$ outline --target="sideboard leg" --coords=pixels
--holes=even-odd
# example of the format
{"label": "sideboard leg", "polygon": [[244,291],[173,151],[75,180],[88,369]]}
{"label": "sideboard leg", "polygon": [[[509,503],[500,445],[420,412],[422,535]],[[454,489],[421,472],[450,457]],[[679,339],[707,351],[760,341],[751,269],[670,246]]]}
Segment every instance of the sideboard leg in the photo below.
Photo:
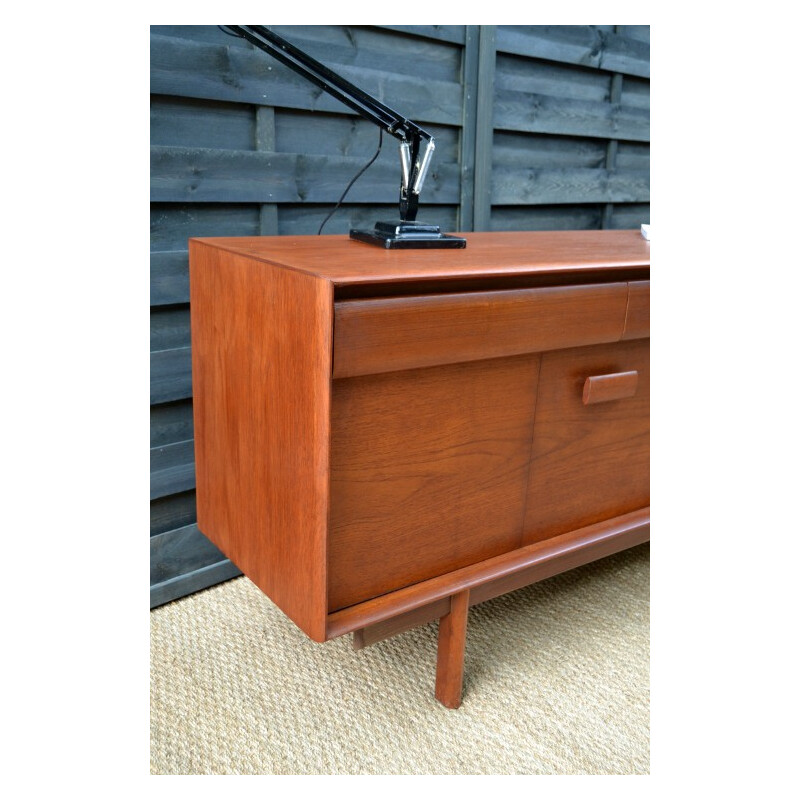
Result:
{"label": "sideboard leg", "polygon": [[464,657],[469,600],[469,589],[452,596],[450,612],[440,619],[439,627],[435,696],[445,707],[453,709],[458,708],[461,704]]}

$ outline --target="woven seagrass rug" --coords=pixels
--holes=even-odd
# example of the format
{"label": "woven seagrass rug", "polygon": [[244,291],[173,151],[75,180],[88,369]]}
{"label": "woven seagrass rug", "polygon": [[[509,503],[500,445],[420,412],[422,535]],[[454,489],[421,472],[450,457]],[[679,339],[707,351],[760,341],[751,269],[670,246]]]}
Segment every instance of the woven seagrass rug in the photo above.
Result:
{"label": "woven seagrass rug", "polygon": [[463,703],[459,710],[447,710],[433,699],[437,622],[354,652],[350,635],[321,645],[310,641],[247,578],[239,578],[151,611],[151,774],[371,775],[584,774],[645,774],[649,772],[649,545],[643,545],[474,607],[469,611]]}

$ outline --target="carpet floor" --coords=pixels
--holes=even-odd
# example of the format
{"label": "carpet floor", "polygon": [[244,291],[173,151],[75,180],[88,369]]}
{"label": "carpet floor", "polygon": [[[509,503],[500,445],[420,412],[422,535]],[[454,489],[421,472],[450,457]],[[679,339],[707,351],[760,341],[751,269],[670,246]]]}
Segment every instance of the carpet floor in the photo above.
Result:
{"label": "carpet floor", "polygon": [[354,652],[350,635],[321,645],[310,641],[247,578],[239,578],[151,611],[151,774],[373,775],[584,774],[647,774],[649,770],[649,545],[643,545],[471,608],[469,613],[463,703],[459,710],[447,710],[433,699],[437,622]]}

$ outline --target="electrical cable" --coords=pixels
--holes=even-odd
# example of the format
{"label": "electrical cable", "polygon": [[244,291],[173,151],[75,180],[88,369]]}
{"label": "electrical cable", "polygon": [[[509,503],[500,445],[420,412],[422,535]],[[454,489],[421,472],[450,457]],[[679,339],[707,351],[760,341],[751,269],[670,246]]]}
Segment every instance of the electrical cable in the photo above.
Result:
{"label": "electrical cable", "polygon": [[364,165],[361,169],[352,179],[344,191],[336,205],[323,221],[319,228],[318,235],[321,235],[324,226],[337,210],[345,198],[350,189],[362,174],[374,163],[381,151],[383,134],[383,129],[379,127],[379,142],[377,150],[368,163]]}

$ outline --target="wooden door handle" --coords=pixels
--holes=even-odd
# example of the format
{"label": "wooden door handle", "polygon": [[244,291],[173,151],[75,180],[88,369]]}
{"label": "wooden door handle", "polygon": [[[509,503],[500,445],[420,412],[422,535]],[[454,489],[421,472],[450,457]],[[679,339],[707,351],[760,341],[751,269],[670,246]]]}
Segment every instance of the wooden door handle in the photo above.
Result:
{"label": "wooden door handle", "polygon": [[638,370],[587,377],[583,389],[583,403],[587,405],[617,400],[634,396],[636,392],[638,383]]}

